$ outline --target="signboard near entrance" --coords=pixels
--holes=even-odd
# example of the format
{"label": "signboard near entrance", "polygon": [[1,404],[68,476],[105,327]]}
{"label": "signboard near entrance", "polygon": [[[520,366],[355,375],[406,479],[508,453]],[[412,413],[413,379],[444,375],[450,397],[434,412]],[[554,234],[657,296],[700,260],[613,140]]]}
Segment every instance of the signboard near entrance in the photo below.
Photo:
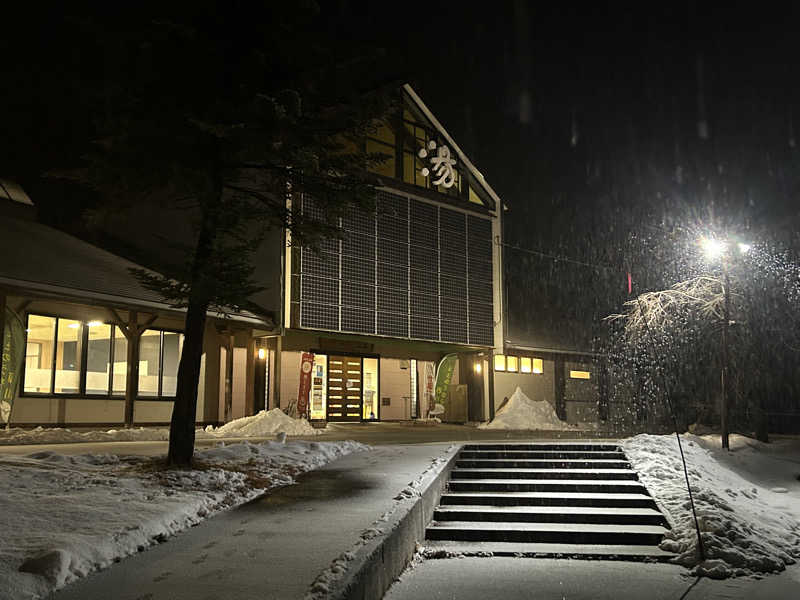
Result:
{"label": "signboard near entrance", "polygon": [[299,416],[306,416],[308,412],[308,402],[311,385],[312,371],[314,359],[314,355],[310,353],[303,353],[301,358],[300,371],[300,379],[297,406],[297,411]]}

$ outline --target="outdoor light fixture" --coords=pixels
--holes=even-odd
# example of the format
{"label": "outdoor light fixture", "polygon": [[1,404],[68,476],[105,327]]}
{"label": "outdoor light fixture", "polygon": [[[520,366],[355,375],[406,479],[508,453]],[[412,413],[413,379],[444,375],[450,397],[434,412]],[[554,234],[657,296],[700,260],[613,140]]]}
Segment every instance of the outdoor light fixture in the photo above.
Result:
{"label": "outdoor light fixture", "polygon": [[259,360],[264,360],[266,356],[266,350],[263,348],[259,348],[257,352],[257,356]]}
{"label": "outdoor light fixture", "polygon": [[723,241],[713,238],[702,237],[700,241],[700,245],[708,260],[714,261],[722,257],[728,245]]}
{"label": "outdoor light fixture", "polygon": [[480,374],[482,370],[482,366],[480,362],[479,361],[474,363],[474,371],[478,374]]}

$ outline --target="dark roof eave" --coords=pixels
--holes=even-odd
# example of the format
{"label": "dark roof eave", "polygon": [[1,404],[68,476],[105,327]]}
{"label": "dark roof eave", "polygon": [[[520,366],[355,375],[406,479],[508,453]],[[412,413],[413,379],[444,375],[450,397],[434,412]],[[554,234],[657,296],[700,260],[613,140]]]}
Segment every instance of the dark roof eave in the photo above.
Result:
{"label": "dark roof eave", "polygon": [[[0,286],[7,288],[23,295],[32,293],[49,298],[96,303],[100,303],[104,306],[123,309],[147,309],[176,314],[184,314],[186,309],[173,307],[167,303],[133,298],[42,283],[9,278],[0,276]],[[271,329],[275,328],[274,322],[251,313],[229,313],[223,317],[219,313],[208,311],[208,315],[217,318],[252,324]]]}

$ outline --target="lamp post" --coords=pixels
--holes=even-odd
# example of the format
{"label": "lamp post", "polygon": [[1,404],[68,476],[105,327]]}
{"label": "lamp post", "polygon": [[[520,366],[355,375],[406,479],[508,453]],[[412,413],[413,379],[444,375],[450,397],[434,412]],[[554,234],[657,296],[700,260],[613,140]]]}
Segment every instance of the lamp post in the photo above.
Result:
{"label": "lamp post", "polygon": [[[723,449],[729,449],[729,391],[728,387],[729,381],[729,337],[730,315],[730,287],[728,257],[729,242],[713,238],[702,238],[700,244],[709,260],[720,260],[722,275],[723,307],[722,341],[721,392],[720,414],[721,420],[721,440]],[[745,255],[750,249],[750,245],[738,242],[737,247],[740,253]]]}

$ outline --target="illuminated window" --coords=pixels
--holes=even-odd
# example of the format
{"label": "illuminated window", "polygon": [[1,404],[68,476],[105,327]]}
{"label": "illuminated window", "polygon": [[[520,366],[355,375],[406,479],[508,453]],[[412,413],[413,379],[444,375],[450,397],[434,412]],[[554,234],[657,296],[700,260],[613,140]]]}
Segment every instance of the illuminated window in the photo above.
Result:
{"label": "illuminated window", "polygon": [[576,370],[570,370],[570,378],[577,379],[586,379],[586,380],[590,379],[590,372],[586,371]]}
{"label": "illuminated window", "polygon": [[518,357],[514,356],[507,356],[507,372],[517,372],[519,367],[519,361]]}
{"label": "illuminated window", "polygon": [[494,356],[494,367],[495,371],[506,371],[506,358],[503,354],[498,354]]}
{"label": "illuminated window", "polygon": [[538,358],[533,358],[533,373],[538,374],[542,374],[543,372],[543,360]]}
{"label": "illuminated window", "polygon": [[520,360],[520,373],[532,373],[532,359],[528,357],[521,357]]}

